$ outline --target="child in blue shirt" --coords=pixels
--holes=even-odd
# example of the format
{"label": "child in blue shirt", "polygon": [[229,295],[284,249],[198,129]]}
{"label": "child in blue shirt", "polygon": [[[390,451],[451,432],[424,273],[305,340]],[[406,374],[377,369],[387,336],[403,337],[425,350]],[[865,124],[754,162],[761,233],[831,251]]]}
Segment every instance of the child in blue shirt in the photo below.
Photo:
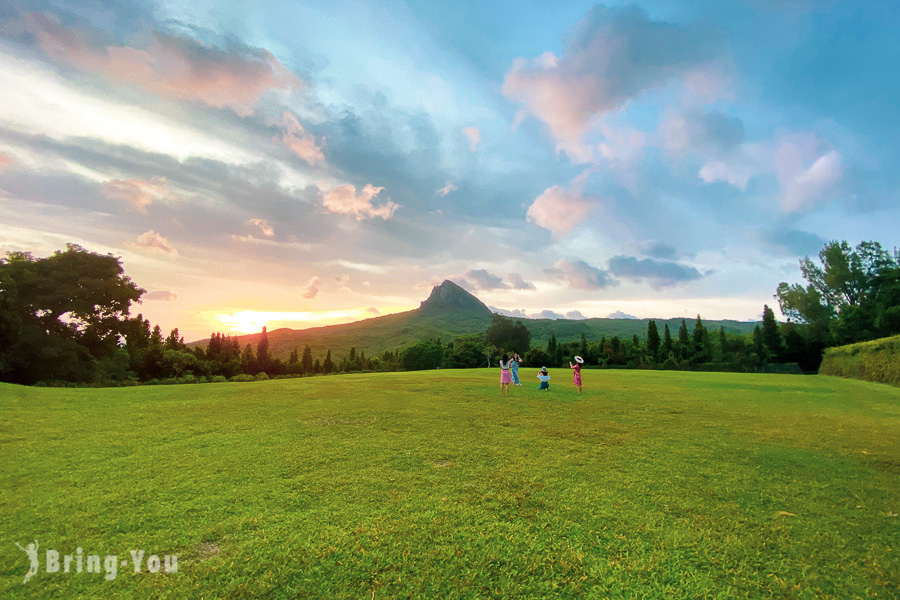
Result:
{"label": "child in blue shirt", "polygon": [[549,381],[550,377],[548,374],[546,367],[543,367],[537,376],[537,378],[541,381],[539,391],[549,390]]}

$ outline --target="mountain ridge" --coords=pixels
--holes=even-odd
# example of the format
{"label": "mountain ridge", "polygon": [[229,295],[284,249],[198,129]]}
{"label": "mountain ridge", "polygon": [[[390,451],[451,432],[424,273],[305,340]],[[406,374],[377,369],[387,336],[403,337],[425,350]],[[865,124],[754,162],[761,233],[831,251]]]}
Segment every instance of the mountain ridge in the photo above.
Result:
{"label": "mountain ridge", "polygon": [[[445,344],[458,336],[483,332],[489,325],[493,314],[490,308],[469,292],[449,279],[434,287],[429,296],[421,302],[419,308],[403,312],[368,318],[349,323],[300,329],[280,328],[267,332],[271,355],[285,360],[295,348],[302,351],[306,344],[310,346],[314,358],[324,358],[329,349],[335,359],[348,355],[352,347],[371,356],[403,348],[423,339],[441,339]],[[623,339],[629,339],[634,335],[645,338],[649,319],[611,319],[597,318],[581,320],[514,318],[523,322],[532,334],[532,345],[544,347],[554,333],[559,342],[578,340],[583,332],[591,342],[606,337],[618,336]],[[709,329],[724,326],[726,331],[734,333],[749,333],[756,323],[725,320],[726,321],[703,321]],[[661,334],[665,323],[669,325],[674,337],[682,319],[656,319]],[[247,344],[257,345],[261,333],[237,335],[241,347]],[[188,343],[189,347],[206,346],[209,338]]]}

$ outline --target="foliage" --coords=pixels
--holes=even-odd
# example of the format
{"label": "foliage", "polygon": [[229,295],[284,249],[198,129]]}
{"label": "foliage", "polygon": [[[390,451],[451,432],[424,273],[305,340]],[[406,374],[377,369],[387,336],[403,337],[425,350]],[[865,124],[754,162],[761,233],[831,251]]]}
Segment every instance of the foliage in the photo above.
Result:
{"label": "foliage", "polygon": [[474,368],[486,366],[485,353],[485,344],[483,336],[479,334],[475,334],[467,336],[462,336],[455,339],[447,347],[444,358],[444,363],[447,368]]}
{"label": "foliage", "polygon": [[514,351],[524,355],[530,347],[531,341],[531,334],[519,319],[514,322],[510,318],[494,313],[491,324],[484,333],[485,342],[511,355]]}
{"label": "foliage", "polygon": [[883,383],[900,387],[900,335],[892,337],[826,349],[819,373],[825,375],[831,375]]}
{"label": "foliage", "polygon": [[415,370],[435,369],[441,366],[444,355],[444,350],[439,341],[429,340],[423,340],[403,350],[400,356],[400,362],[403,368],[410,371]]}

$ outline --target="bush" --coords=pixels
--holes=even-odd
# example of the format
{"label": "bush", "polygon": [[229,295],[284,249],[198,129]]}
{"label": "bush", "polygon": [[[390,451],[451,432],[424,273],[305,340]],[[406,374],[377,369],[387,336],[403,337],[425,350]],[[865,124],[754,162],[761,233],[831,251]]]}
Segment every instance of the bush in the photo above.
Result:
{"label": "bush", "polygon": [[238,374],[228,379],[229,382],[250,382],[255,381],[254,376],[247,374]]}
{"label": "bush", "polygon": [[212,375],[207,378],[208,383],[219,383],[226,382],[228,381],[226,377],[222,375]]}
{"label": "bush", "polygon": [[830,375],[878,382],[900,387],[900,335],[876,340],[832,348],[827,349],[819,371],[820,375]]}
{"label": "bush", "polygon": [[269,376],[264,372],[260,372],[252,379],[256,381],[261,381],[268,380]]}

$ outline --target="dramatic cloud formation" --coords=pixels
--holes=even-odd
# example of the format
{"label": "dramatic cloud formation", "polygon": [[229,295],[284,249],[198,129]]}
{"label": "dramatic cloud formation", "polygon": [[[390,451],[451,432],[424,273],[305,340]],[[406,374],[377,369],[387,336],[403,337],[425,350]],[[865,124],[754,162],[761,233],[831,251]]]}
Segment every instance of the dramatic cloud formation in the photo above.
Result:
{"label": "dramatic cloud formation", "polygon": [[135,242],[125,242],[126,246],[148,250],[153,253],[161,253],[173,256],[177,256],[178,252],[167,239],[152,229],[141,234]]}
{"label": "dramatic cloud formation", "polygon": [[444,186],[440,188],[436,191],[436,195],[441,197],[445,197],[452,192],[458,190],[457,186],[453,184],[449,181],[447,181]]}
{"label": "dramatic cloud formation", "polygon": [[288,111],[285,111],[279,124],[282,129],[280,140],[289,150],[302,159],[311,164],[321,163],[324,159],[324,155],[314,136],[306,132],[294,114]]}
{"label": "dramatic cloud formation", "polygon": [[617,284],[614,278],[610,276],[609,272],[596,268],[581,260],[573,261],[563,259],[556,262],[552,268],[544,269],[548,275],[566,283],[570,288],[584,290],[593,290],[607,288]]}
{"label": "dramatic cloud formation", "polygon": [[110,199],[127,201],[137,210],[142,213],[147,213],[147,207],[154,202],[167,196],[169,192],[165,177],[153,177],[150,181],[146,181],[138,179],[112,180],[105,182],[102,187],[102,192],[105,197]]}
{"label": "dramatic cloud formation", "polygon": [[639,259],[635,257],[623,256],[613,256],[608,263],[609,272],[618,277],[639,280],[647,280],[651,286],[658,288],[673,286],[680,283],[699,279],[704,276],[695,268],[668,261],[660,261],[649,258]]}
{"label": "dramatic cloud formation", "polygon": [[554,186],[545,190],[529,207],[526,216],[527,220],[551,231],[554,238],[558,239],[564,236],[588,217],[599,202],[598,198],[583,195],[582,190],[586,176],[582,174],[568,190],[558,186]]}
{"label": "dramatic cloud formation", "polygon": [[526,282],[519,273],[510,273],[506,276],[510,284],[510,288],[518,290],[534,290],[535,288],[534,284],[530,282]]}
{"label": "dramatic cloud formation", "polygon": [[246,222],[248,225],[252,225],[258,227],[262,234],[267,237],[274,237],[275,233],[274,230],[265,219],[257,218],[253,218]]}
{"label": "dramatic cloud formation", "polygon": [[144,294],[142,297],[143,300],[158,301],[176,301],[178,297],[176,293],[169,291],[154,291]]}
{"label": "dramatic cloud formation", "polygon": [[385,220],[390,218],[400,206],[389,199],[383,204],[375,208],[372,201],[384,188],[366,184],[358,195],[355,186],[350,184],[336,186],[324,194],[322,201],[323,207],[330,212],[353,216],[358,220],[379,217]]}
{"label": "dramatic cloud formation", "polygon": [[319,286],[320,282],[319,278],[314,276],[307,283],[302,294],[303,297],[309,299],[313,299],[317,298],[320,292]]}
{"label": "dramatic cloud formation", "polygon": [[576,27],[563,55],[559,57],[548,51],[534,60],[516,59],[504,82],[503,93],[509,98],[525,105],[525,109],[545,122],[556,139],[570,145],[577,143],[595,118],[616,109],[650,89],[659,88],[676,79],[687,80],[691,75],[712,69],[711,64],[723,55],[723,45],[718,34],[696,26],[682,27],[669,23],[651,20],[641,8],[594,6]]}
{"label": "dramatic cloud formation", "polygon": [[62,25],[54,16],[44,13],[28,13],[25,17],[26,26],[44,52],[56,61],[69,64],[83,70],[99,73],[113,80],[138,85],[155,93],[179,99],[199,101],[217,108],[230,108],[243,117],[251,114],[257,102],[267,90],[300,88],[301,82],[268,51],[231,42],[223,49],[204,44],[194,39],[173,36],[157,31],[151,31],[149,44],[142,48],[102,44],[98,40],[106,37],[94,30],[75,30]]}
{"label": "dramatic cloud formation", "polygon": [[471,152],[476,152],[479,144],[482,142],[481,133],[479,129],[471,126],[467,126],[462,129],[463,133],[467,139],[469,144],[469,148]]}

